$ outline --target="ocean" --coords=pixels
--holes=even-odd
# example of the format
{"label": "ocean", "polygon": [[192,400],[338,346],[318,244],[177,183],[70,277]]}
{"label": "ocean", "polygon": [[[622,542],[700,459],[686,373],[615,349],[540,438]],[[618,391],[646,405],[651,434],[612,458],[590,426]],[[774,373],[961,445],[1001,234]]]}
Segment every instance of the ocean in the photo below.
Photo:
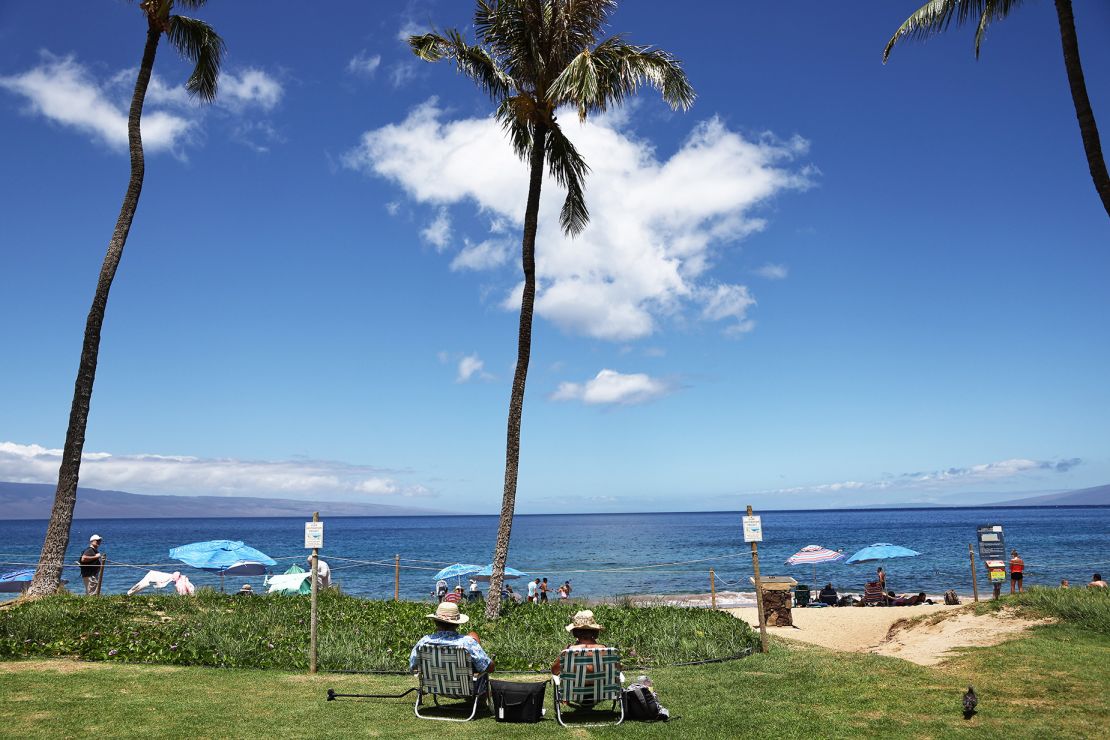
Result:
{"label": "ocean", "polygon": [[[850,553],[875,542],[891,542],[920,552],[921,556],[883,561],[889,588],[899,592],[972,592],[968,545],[974,543],[978,524],[1002,524],[1007,550],[1017,548],[1026,562],[1026,584],[1057,586],[1065,577],[1073,584],[1085,584],[1094,572],[1110,573],[1110,507],[1031,507],[774,511],[761,511],[764,541],[758,545],[762,575],[789,575],[812,585],[812,566],[785,566],[786,558],[810,543]],[[743,542],[740,512],[706,513],[523,515],[515,517],[509,565],[556,585],[570,579],[576,596],[601,597],[628,594],[684,594],[709,592],[709,569],[715,570],[717,590],[750,591],[751,548]],[[433,573],[445,564],[457,562],[484,564],[490,562],[497,526],[497,516],[434,516],[426,517],[341,517],[325,519],[325,546],[321,554],[346,593],[372,598],[393,598],[396,556],[400,555],[400,595],[406,599],[427,599],[434,587]],[[218,577],[169,560],[168,548],[196,541],[219,539],[241,540],[279,560],[273,572],[282,572],[293,562],[304,565],[303,518],[103,519],[74,521],[67,563],[75,563],[91,534],[101,534],[108,561],[104,591],[122,593],[142,577],[147,568],[185,572],[198,585],[220,586]],[[0,573],[36,561],[46,526],[45,520],[0,521]],[[818,586],[830,581],[841,590],[860,591],[879,564],[834,564],[817,566]],[[240,577],[225,585],[233,591],[246,581],[259,591],[263,577]],[[82,589],[76,567],[65,569],[72,591]],[[980,593],[990,590],[976,552]]]}

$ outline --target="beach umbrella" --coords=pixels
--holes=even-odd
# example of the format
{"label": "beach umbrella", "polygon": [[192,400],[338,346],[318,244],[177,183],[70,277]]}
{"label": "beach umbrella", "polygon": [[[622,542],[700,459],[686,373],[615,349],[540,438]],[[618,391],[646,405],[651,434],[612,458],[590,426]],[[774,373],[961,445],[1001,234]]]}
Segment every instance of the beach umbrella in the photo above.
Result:
{"label": "beach umbrella", "polygon": [[221,592],[223,588],[224,575],[260,575],[267,572],[267,566],[273,566],[277,563],[266,554],[239,541],[213,540],[183,545],[169,550],[169,557],[184,562],[192,567],[220,574],[221,580]]}
{"label": "beach umbrella", "polygon": [[847,560],[847,564],[875,561],[893,558],[918,556],[922,553],[907,548],[887,543],[875,543],[858,551]]}
{"label": "beach umbrella", "polygon": [[28,587],[34,575],[34,569],[21,569],[0,575],[0,593],[20,593]]}
{"label": "beach umbrella", "polygon": [[[473,577],[476,581],[488,582],[491,580],[492,576],[493,565],[490,564],[480,569]],[[506,566],[504,570],[504,579],[516,579],[528,576],[529,574],[510,567]]]}
{"label": "beach umbrella", "polygon": [[459,578],[466,575],[472,575],[482,570],[482,565],[456,563],[442,569],[431,578],[434,580],[445,580],[452,577]]}
{"label": "beach umbrella", "polygon": [[788,565],[798,565],[809,564],[813,565],[814,590],[817,591],[816,564],[823,563],[838,562],[847,557],[841,552],[832,550],[816,545],[808,545],[793,555],[784,562]]}

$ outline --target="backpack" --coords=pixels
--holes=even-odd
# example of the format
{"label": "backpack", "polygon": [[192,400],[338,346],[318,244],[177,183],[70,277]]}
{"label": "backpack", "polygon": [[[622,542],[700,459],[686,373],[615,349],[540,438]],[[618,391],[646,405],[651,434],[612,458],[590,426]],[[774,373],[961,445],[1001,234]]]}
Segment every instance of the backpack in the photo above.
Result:
{"label": "backpack", "polygon": [[955,591],[950,589],[944,593],[944,603],[947,605],[957,605],[961,603],[960,599]]}
{"label": "backpack", "polygon": [[547,682],[515,682],[496,680],[490,680],[490,686],[495,719],[499,722],[535,723],[541,720],[545,710],[543,706]]}
{"label": "backpack", "polygon": [[669,712],[659,704],[657,697],[651,688],[638,683],[634,683],[622,691],[622,699],[625,719],[647,721],[665,721],[669,719]]}

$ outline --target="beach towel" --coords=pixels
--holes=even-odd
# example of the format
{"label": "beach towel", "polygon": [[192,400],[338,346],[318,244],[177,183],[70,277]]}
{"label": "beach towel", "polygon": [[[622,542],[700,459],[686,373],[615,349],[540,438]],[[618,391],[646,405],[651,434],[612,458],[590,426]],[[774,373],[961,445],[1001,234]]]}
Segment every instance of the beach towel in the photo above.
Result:
{"label": "beach towel", "polygon": [[180,575],[178,572],[168,573],[151,570],[138,582],[127,591],[127,595],[132,595],[141,591],[151,586],[158,588],[163,588],[173,581]]}
{"label": "beach towel", "polygon": [[191,596],[195,595],[195,587],[187,576],[174,572],[175,588],[176,592],[180,595],[187,595]]}

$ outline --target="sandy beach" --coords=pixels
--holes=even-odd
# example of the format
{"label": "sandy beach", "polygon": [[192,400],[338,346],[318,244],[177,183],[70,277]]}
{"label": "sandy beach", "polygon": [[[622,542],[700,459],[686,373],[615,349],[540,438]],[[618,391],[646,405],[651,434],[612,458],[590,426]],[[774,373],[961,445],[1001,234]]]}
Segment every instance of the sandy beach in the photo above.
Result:
{"label": "sandy beach", "polygon": [[[1017,637],[1025,630],[1046,621],[1021,618],[1007,612],[976,615],[967,601],[962,605],[945,605],[941,603],[911,607],[866,607],[804,608],[792,610],[794,627],[768,627],[768,634],[847,652],[867,652],[895,657],[923,665],[935,665],[951,655],[953,650],[960,647],[993,645]],[[723,609],[758,628],[758,617],[755,607]]]}

